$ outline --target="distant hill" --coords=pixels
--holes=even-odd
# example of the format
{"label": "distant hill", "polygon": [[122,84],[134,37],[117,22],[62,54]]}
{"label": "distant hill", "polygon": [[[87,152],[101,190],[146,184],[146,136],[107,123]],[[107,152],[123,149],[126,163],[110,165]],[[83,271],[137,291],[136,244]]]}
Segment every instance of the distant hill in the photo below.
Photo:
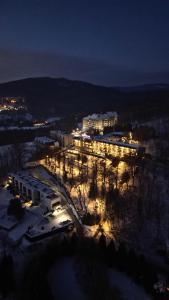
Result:
{"label": "distant hill", "polygon": [[0,84],[0,97],[5,96],[21,96],[25,97],[29,111],[38,116],[58,115],[83,114],[94,112],[100,112],[110,110],[116,110],[120,112],[124,115],[130,116],[135,115],[141,116],[157,114],[169,114],[169,85],[164,84],[148,85],[133,87],[122,88],[120,87],[105,87],[79,81],[75,81],[62,78],[53,78],[44,77],[40,78],[31,78],[4,83]]}

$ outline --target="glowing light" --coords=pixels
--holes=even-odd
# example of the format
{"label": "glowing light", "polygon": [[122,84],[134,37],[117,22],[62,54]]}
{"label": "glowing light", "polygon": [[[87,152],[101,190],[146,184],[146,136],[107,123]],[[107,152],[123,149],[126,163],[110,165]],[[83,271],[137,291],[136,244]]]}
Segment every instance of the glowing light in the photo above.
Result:
{"label": "glowing light", "polygon": [[30,201],[29,201],[25,203],[24,202],[24,207],[31,207],[33,202],[32,201],[31,199]]}

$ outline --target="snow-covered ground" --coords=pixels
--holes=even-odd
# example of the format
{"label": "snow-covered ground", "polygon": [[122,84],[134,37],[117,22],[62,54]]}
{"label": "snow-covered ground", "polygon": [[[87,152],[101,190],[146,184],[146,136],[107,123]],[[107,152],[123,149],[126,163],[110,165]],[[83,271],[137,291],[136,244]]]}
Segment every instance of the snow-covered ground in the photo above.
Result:
{"label": "snow-covered ground", "polygon": [[121,293],[121,298],[124,300],[149,300],[151,299],[149,295],[147,295],[143,288],[140,286],[134,283],[133,280],[123,273],[115,270],[109,269],[108,274],[109,272],[109,276],[110,284],[113,286],[111,287],[115,287],[119,289]]}
{"label": "snow-covered ground", "polygon": [[166,126],[168,126],[169,122],[169,118],[168,117],[166,118],[158,118],[150,121],[144,122],[138,125],[141,126],[146,126],[154,128],[157,131],[155,132],[160,134],[164,132],[165,132]]}
{"label": "snow-covered ground", "polygon": [[9,205],[10,200],[14,197],[13,196],[8,190],[1,187],[0,188],[0,210],[1,210]]}
{"label": "snow-covered ground", "polygon": [[[60,186],[53,182],[53,178],[45,169],[41,167],[36,168],[28,169],[24,174],[36,176],[41,182],[47,183],[50,188],[50,192],[56,192],[56,196],[60,201],[61,206],[56,209],[52,216],[49,216],[44,219],[44,209],[43,205],[36,207],[26,207],[25,213],[23,217],[19,222],[13,217],[7,215],[7,209],[9,202],[14,196],[5,188],[0,188],[0,227],[4,229],[8,229],[8,239],[10,244],[15,245],[20,243],[30,227],[32,227],[31,231],[29,232],[29,236],[36,236],[51,232],[55,229],[60,229],[66,227],[72,223],[72,219],[70,211],[72,210],[68,204],[66,199],[66,195],[60,190]],[[1,243],[1,236],[0,241]]]}
{"label": "snow-covered ground", "polygon": [[77,281],[77,280],[74,267],[74,263],[73,259],[65,258],[63,258],[56,262],[51,269],[48,276],[48,280],[54,300],[63,300],[61,299],[68,300],[72,299],[77,300],[83,300],[87,299],[83,293]]}
{"label": "snow-covered ground", "polygon": [[[68,300],[72,299],[77,300],[86,300],[89,298],[84,293],[78,282],[76,275],[75,266],[75,262],[73,258],[67,258],[65,257],[56,262],[49,271],[48,278],[49,285],[54,299],[61,300],[61,299]],[[120,294],[120,299],[125,300],[150,300],[151,298],[144,290],[142,287],[134,283],[128,276],[123,273],[111,269],[107,269],[108,273],[108,277],[110,281],[110,285],[118,290]]]}

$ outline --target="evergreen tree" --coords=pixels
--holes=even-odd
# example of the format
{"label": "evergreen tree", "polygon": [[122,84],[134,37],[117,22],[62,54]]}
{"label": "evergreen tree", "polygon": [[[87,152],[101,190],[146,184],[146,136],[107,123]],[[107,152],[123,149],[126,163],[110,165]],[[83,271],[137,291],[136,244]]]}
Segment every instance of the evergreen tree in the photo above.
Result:
{"label": "evergreen tree", "polygon": [[12,293],[13,292],[15,288],[15,280],[14,271],[13,260],[11,256],[9,256],[5,255],[2,260],[0,264],[0,290],[3,296],[5,297]]}

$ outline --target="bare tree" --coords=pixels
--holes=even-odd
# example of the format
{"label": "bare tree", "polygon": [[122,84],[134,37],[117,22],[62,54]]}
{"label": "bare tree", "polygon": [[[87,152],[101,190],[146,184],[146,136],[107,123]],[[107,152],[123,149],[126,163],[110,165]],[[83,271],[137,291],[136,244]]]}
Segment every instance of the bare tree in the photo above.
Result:
{"label": "bare tree", "polygon": [[121,181],[123,185],[125,183],[127,187],[128,190],[128,185],[130,178],[130,173],[128,171],[124,171],[121,177]]}
{"label": "bare tree", "polygon": [[16,171],[23,168],[25,162],[26,156],[26,152],[25,145],[23,144],[13,144],[11,149],[11,153],[13,160],[13,167]]}

